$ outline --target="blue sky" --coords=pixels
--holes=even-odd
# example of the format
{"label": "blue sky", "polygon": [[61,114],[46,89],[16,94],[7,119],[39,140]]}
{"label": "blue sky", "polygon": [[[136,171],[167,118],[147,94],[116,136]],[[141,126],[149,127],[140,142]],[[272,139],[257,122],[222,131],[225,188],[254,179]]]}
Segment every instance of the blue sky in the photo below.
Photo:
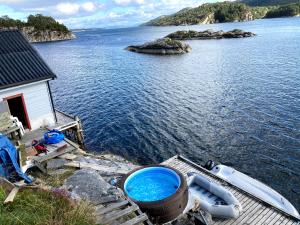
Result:
{"label": "blue sky", "polygon": [[0,15],[7,15],[16,19],[26,20],[26,17],[30,14],[35,14],[40,13],[44,15],[52,16],[59,21],[71,28],[85,28],[108,27],[125,27],[134,26],[140,24],[158,16],[172,13],[186,7],[194,7],[207,2],[215,2],[219,0],[74,0],[76,1],[68,0],[64,1],[52,0],[0,0]]}

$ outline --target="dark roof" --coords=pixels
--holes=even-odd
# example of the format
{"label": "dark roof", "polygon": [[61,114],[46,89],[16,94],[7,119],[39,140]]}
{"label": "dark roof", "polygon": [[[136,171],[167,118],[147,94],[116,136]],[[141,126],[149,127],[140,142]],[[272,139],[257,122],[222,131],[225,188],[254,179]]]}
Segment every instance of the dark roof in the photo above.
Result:
{"label": "dark roof", "polygon": [[48,79],[52,79],[56,78],[56,76],[47,65],[43,60],[36,50],[30,44],[19,30],[0,30],[0,89],[11,87],[43,80]]}

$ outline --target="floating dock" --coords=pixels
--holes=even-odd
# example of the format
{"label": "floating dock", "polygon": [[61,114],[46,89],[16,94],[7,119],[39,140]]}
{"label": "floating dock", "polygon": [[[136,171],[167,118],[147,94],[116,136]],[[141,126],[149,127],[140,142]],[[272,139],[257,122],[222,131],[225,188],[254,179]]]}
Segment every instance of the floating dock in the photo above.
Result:
{"label": "floating dock", "polygon": [[211,173],[211,172],[189,160],[182,156],[176,156],[169,159],[162,163],[163,164],[174,168],[180,171],[183,175],[187,177],[187,173],[191,172],[195,172],[203,175],[215,182],[223,186],[231,192],[232,192],[237,199],[241,202],[243,209],[242,214],[236,219],[213,219],[212,225],[300,225],[300,220],[290,215],[254,196],[244,191]]}

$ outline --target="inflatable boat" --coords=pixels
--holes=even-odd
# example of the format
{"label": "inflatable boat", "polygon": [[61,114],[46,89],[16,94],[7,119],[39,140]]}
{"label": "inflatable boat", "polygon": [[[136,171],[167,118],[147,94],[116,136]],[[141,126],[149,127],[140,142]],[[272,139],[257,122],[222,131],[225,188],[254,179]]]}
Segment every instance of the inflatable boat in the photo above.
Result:
{"label": "inflatable boat", "polygon": [[204,175],[191,173],[189,179],[188,177],[189,198],[187,206],[183,213],[186,213],[192,209],[197,210],[201,209],[202,210],[209,213],[211,216],[215,217],[228,219],[231,218],[238,218],[242,211],[242,207],[238,200],[234,196],[234,195],[222,186],[212,181],[205,176]]}

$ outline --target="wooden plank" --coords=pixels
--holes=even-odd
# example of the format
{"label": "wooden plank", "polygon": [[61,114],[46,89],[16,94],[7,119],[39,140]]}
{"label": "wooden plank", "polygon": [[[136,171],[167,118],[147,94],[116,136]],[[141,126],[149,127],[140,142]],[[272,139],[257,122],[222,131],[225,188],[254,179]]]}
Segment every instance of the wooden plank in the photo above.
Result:
{"label": "wooden plank", "polygon": [[276,217],[278,214],[278,212],[274,210],[270,210],[272,211],[272,214],[263,222],[266,224],[270,224],[271,221],[275,218],[276,218]]}
{"label": "wooden plank", "polygon": [[294,220],[289,220],[291,221],[287,221],[289,222],[285,224],[288,225],[293,225],[300,224],[300,221],[299,223],[292,221]]}
{"label": "wooden plank", "polygon": [[67,166],[78,168],[87,168],[92,169],[97,171],[101,171],[110,174],[118,174],[123,175],[128,173],[130,171],[126,170],[123,170],[116,167],[110,167],[97,164],[82,162],[75,161],[67,163],[64,165]]}
{"label": "wooden plank", "polygon": [[[272,216],[273,219],[267,223],[269,224],[273,221],[276,222],[274,221],[278,220],[281,215],[282,214],[278,213],[273,209],[268,208],[269,211],[268,212],[263,214],[263,216],[259,219],[261,220],[255,221],[252,223],[253,225],[258,223],[263,224],[267,224],[264,222],[268,220],[270,216]],[[275,217],[271,215],[274,215],[272,214],[274,213],[275,213]],[[257,223],[254,223],[255,222]]]}
{"label": "wooden plank", "polygon": [[[153,225],[151,221],[150,222],[149,217],[144,223],[144,224],[149,225]],[[138,215],[142,215],[143,213],[139,207],[136,212],[137,212]],[[127,199],[129,202],[129,204],[133,206],[134,205],[136,204],[132,201],[133,200]]]}
{"label": "wooden plank", "polygon": [[115,203],[113,203],[107,206],[102,208],[98,208],[98,210],[96,207],[95,214],[97,215],[101,215],[107,213],[116,209],[124,206],[128,204],[129,202],[126,200],[123,201]]}
{"label": "wooden plank", "polygon": [[108,195],[110,196],[106,196],[101,198],[96,202],[93,204],[96,205],[107,203],[114,202],[118,200],[118,197],[115,195]]}
{"label": "wooden plank", "polygon": [[267,207],[255,218],[256,219],[252,221],[251,224],[255,225],[259,223],[260,220],[261,222],[261,220],[271,209]]}
{"label": "wooden plank", "polygon": [[35,160],[33,160],[33,164],[40,169],[40,171],[46,174],[47,174],[47,169],[39,162]]}
{"label": "wooden plank", "polygon": [[284,220],[285,220],[285,216],[283,214],[276,222],[274,225],[281,225]]}
{"label": "wooden plank", "polygon": [[9,194],[14,187],[15,187],[14,184],[9,181],[3,177],[0,177],[0,186],[3,190],[4,188],[5,193],[8,194]]}
{"label": "wooden plank", "polygon": [[293,224],[293,220],[292,222],[291,220],[287,222],[286,225],[292,225]]}
{"label": "wooden plank", "polygon": [[19,189],[18,187],[14,187],[7,197],[4,202],[4,204],[12,203],[17,193],[18,193]]}
{"label": "wooden plank", "polygon": [[147,215],[143,213],[143,214],[140,215],[126,222],[121,224],[122,225],[135,225],[143,222],[147,220],[148,219]]}
{"label": "wooden plank", "polygon": [[133,206],[132,206],[120,211],[108,213],[98,219],[96,224],[102,224],[100,225],[109,224],[114,221],[135,211],[139,208],[137,207],[139,206],[135,205]]}
{"label": "wooden plank", "polygon": [[261,205],[261,208],[256,212],[255,216],[253,216],[250,218],[248,220],[245,224],[252,224],[252,223],[256,218],[263,217],[261,215],[266,208],[266,206],[265,205]]}
{"label": "wooden plank", "polygon": [[66,138],[63,140],[72,146],[78,149],[81,147],[76,143],[72,141],[69,139]]}
{"label": "wooden plank", "polygon": [[68,146],[68,147],[59,151],[55,151],[47,154],[48,155],[41,156],[37,156],[33,157],[33,161],[34,160],[40,163],[48,160],[59,156],[72,151],[76,149],[72,146]]}
{"label": "wooden plank", "polygon": [[64,131],[71,128],[76,127],[78,123],[75,121],[73,122],[71,122],[67,124],[57,127],[55,129],[60,131]]}
{"label": "wooden plank", "polygon": [[251,218],[256,216],[260,211],[259,210],[264,207],[257,202],[244,214],[244,217],[238,221],[238,220],[234,223],[237,224],[246,224]]}

